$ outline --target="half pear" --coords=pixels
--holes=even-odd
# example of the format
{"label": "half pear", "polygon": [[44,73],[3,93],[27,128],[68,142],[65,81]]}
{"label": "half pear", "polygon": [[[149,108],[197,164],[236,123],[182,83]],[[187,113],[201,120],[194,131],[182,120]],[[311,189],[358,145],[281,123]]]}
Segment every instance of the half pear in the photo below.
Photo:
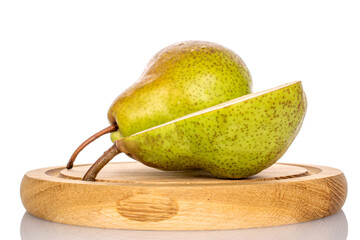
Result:
{"label": "half pear", "polygon": [[241,178],[253,175],[274,164],[286,151],[295,138],[301,127],[305,114],[307,105],[306,98],[301,82],[297,81],[264,91],[243,96],[223,103],[185,116],[166,123],[118,140],[114,144],[89,170],[84,176],[84,180],[94,180],[98,172],[117,154],[122,152],[148,166],[164,170],[202,169],[210,172],[213,176],[221,178]]}

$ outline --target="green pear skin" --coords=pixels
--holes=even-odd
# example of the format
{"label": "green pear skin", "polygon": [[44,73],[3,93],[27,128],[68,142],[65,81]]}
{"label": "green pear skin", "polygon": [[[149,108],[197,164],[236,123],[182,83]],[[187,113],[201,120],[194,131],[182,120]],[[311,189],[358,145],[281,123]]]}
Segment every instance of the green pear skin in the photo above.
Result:
{"label": "green pear skin", "polygon": [[286,84],[271,90],[247,95],[195,113],[116,141],[117,148],[131,157],[151,167],[164,170],[204,169],[214,176],[220,178],[241,178],[253,175],[274,164],[285,152],[293,141],[300,129],[305,115],[307,104],[301,82],[295,82],[291,84]]}
{"label": "green pear skin", "polygon": [[138,81],[115,99],[108,112],[108,119],[111,124],[117,124],[119,130],[111,134],[112,141],[135,134],[136,133],[167,122],[186,115],[250,93],[252,86],[252,80],[248,69],[245,64],[239,56],[230,50],[220,45],[213,43],[201,41],[187,41],[169,46],[158,53],[154,56]]}

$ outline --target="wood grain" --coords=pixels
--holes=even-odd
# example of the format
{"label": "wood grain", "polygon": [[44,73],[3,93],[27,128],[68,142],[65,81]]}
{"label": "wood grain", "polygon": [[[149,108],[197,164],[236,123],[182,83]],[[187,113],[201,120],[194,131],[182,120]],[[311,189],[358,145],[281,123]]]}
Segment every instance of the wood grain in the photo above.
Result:
{"label": "wood grain", "polygon": [[79,165],[68,171],[63,167],[54,167],[34,170],[25,174],[21,186],[21,197],[24,205],[28,212],[37,217],[56,222],[85,226],[107,228],[155,230],[195,230],[236,229],[282,225],[307,221],[331,215],[339,211],[343,205],[346,198],[347,190],[346,179],[341,171],[330,167],[304,165],[282,164],[278,163],[256,175],[246,179],[233,180],[217,179],[203,171],[190,171],[168,172],[150,168],[136,162],[108,164],[99,174],[96,182],[83,182],[81,178],[90,165]]}

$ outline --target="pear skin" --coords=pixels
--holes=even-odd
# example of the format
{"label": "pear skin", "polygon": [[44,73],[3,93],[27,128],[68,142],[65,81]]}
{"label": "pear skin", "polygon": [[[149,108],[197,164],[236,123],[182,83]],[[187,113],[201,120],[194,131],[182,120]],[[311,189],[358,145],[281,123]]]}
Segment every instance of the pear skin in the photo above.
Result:
{"label": "pear skin", "polygon": [[295,138],[301,127],[306,111],[307,103],[301,82],[290,83],[263,92],[250,94],[203,110],[177,119],[164,124],[116,141],[116,145],[119,150],[148,166],[164,170],[204,169],[214,176],[220,178],[241,178],[253,175],[274,164],[286,151]]}
{"label": "pear skin", "polygon": [[170,121],[183,116],[250,93],[252,86],[252,80],[248,69],[240,57],[232,51],[220,45],[213,43],[201,41],[186,41],[166,47],[154,56],[138,81],[115,99],[108,112],[108,118],[110,123],[118,126],[118,131],[111,134],[111,140],[115,141],[123,137],[126,137],[147,129]]}

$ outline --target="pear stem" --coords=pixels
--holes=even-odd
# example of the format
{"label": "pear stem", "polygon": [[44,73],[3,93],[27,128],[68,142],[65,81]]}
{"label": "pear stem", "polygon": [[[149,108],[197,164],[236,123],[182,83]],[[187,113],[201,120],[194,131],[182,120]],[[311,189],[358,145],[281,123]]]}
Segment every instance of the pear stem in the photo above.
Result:
{"label": "pear stem", "polygon": [[118,128],[116,124],[114,124],[98,132],[89,138],[80,145],[75,151],[68,162],[66,167],[67,169],[71,169],[78,154],[89,144],[98,138],[103,135],[117,130]]}
{"label": "pear stem", "polygon": [[89,169],[86,173],[83,178],[84,181],[95,181],[95,179],[100,170],[111,160],[117,155],[122,152],[117,148],[116,144],[115,144],[107,150]]}

